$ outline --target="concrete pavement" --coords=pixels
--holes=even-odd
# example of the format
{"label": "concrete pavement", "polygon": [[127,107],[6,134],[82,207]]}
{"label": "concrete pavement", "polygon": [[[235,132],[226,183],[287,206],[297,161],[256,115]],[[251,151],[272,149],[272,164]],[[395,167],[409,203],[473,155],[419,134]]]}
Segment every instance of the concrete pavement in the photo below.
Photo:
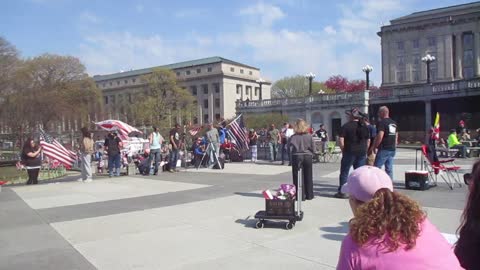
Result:
{"label": "concrete pavement", "polygon": [[[2,222],[0,228],[0,269],[205,269],[258,269],[268,267],[276,269],[335,269],[342,240],[348,230],[348,221],[351,217],[348,201],[332,198],[338,185],[339,163],[314,164],[314,186],[316,198],[304,204],[305,219],[292,230],[284,230],[282,222],[272,222],[263,229],[254,229],[255,222],[254,215],[265,206],[260,190],[277,187],[282,183],[291,183],[290,167],[267,163],[256,164],[246,163],[226,164],[226,170],[191,169],[174,174],[164,173],[154,177],[143,177],[97,178],[93,183],[67,182],[6,188],[0,193],[0,215]],[[444,233],[450,235],[455,233],[465,201],[466,187],[450,190],[442,183],[428,191],[412,191],[403,189],[403,171],[414,168],[414,151],[400,150],[397,156],[395,171],[395,188],[421,202],[431,221]],[[471,168],[473,160],[459,161],[466,172]]]}

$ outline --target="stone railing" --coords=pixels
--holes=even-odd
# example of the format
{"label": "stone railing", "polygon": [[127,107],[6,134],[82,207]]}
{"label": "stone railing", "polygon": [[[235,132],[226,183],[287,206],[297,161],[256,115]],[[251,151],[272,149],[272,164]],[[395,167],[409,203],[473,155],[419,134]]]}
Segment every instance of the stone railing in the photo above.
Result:
{"label": "stone railing", "polygon": [[306,97],[288,98],[281,98],[264,100],[246,101],[237,101],[236,105],[238,109],[245,108],[261,107],[282,106],[296,105],[321,104],[347,104],[358,103],[359,101],[363,101],[366,97],[366,93],[362,91],[363,92],[346,93],[330,94],[326,94]]}

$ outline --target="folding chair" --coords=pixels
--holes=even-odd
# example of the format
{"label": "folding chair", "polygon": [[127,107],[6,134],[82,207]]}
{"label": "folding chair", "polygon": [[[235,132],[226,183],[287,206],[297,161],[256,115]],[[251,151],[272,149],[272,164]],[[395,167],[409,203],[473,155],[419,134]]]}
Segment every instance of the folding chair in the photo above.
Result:
{"label": "folding chair", "polygon": [[454,162],[456,159],[449,159],[436,161],[436,162],[432,161],[428,155],[428,145],[422,145],[422,156],[424,165],[428,172],[430,178],[435,185],[437,185],[437,179],[439,175],[449,187],[452,191],[456,182],[460,188],[462,186],[460,178],[458,171],[462,168],[460,166],[456,166]]}

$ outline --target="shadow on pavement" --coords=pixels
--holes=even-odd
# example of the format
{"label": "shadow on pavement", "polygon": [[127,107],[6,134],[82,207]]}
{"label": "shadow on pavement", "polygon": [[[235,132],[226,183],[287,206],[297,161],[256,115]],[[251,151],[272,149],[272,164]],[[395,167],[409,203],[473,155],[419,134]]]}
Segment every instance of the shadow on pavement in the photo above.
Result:
{"label": "shadow on pavement", "polygon": [[233,194],[238,195],[249,197],[254,197],[263,198],[263,195],[259,193],[255,193],[241,192],[236,192]]}
{"label": "shadow on pavement", "polygon": [[333,198],[333,195],[338,191],[338,187],[339,186],[330,184],[322,183],[316,183],[314,182],[313,186],[314,196],[327,197]]}
{"label": "shadow on pavement", "polygon": [[348,226],[348,222],[340,222],[338,226],[332,227],[320,227],[319,230],[326,232],[328,233],[324,234],[323,237],[330,240],[339,241],[343,241],[343,240],[348,232],[349,228]]}

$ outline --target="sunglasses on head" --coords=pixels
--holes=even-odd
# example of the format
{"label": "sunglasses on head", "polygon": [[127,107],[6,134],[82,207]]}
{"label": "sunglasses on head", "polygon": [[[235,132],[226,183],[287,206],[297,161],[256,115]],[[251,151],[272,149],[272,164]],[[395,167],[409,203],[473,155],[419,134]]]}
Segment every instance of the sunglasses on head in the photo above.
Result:
{"label": "sunglasses on head", "polygon": [[463,179],[464,177],[464,182],[466,185],[470,185],[470,184],[472,180],[472,174],[470,173],[466,173],[465,175],[464,173]]}

